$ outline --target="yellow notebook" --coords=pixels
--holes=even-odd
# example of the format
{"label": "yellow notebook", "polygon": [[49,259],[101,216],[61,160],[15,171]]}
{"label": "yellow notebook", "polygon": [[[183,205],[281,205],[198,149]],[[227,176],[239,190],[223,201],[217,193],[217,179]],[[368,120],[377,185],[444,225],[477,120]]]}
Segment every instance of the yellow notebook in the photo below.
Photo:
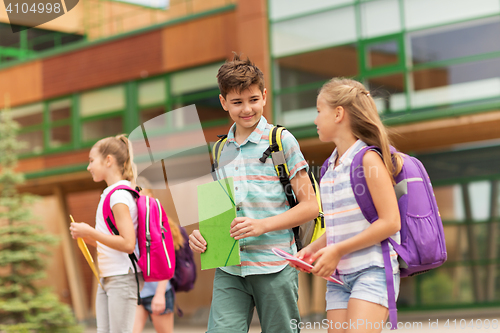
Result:
{"label": "yellow notebook", "polygon": [[[103,287],[100,281],[99,275],[93,259],[84,240],[81,238],[77,238],[78,247],[79,247],[86,260],[97,279],[99,284]],[[70,215],[72,222],[74,222],[74,218]]]}

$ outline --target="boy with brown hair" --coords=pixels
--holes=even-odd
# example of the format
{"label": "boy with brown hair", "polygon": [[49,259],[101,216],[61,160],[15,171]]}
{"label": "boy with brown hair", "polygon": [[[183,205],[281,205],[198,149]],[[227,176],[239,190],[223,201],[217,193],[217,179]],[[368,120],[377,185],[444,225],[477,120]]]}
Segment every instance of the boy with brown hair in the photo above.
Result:
{"label": "boy with brown hair", "polygon": [[[272,127],[263,116],[267,93],[264,84],[263,73],[249,59],[243,60],[236,54],[233,59],[222,65],[217,75],[220,92],[219,98],[223,109],[228,112],[234,123],[229,131],[226,144],[221,153],[220,161],[230,160],[224,167],[220,167],[226,177],[234,177],[234,196],[237,214],[228,231],[233,238],[240,241],[240,265],[218,268],[215,273],[212,302],[207,333],[230,333],[247,332],[256,306],[263,333],[298,332],[291,323],[300,321],[297,305],[298,295],[298,272],[273,253],[270,248],[277,247],[291,254],[297,253],[292,228],[315,218],[318,214],[318,205],[307,173],[308,165],[301,152],[298,143],[291,133],[284,131],[282,137],[283,148],[293,190],[299,204],[290,209],[283,189],[270,158],[263,163],[259,160],[269,146],[269,132]],[[197,253],[205,252],[208,245],[198,230],[194,230],[190,237],[190,247]]]}

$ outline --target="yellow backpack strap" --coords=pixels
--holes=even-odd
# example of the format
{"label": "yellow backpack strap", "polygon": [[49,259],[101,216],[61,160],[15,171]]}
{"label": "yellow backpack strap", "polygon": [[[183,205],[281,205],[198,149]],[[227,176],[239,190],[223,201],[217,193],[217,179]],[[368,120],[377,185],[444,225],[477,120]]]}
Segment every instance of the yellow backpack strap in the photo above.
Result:
{"label": "yellow backpack strap", "polygon": [[[212,151],[212,156],[213,160],[212,167],[212,174],[218,167],[218,165],[220,158],[221,153],[224,146],[227,140],[227,135],[218,136],[221,138],[214,144]],[[213,174],[213,175],[215,179],[215,174]]]}
{"label": "yellow backpack strap", "polygon": [[322,206],[320,194],[319,186],[315,178],[313,173],[310,173],[310,177],[313,188],[315,192],[316,197],[319,209],[319,213],[317,219],[316,217],[316,221],[313,235],[311,241],[311,243],[316,240],[323,235],[326,229],[325,228],[325,221]]}
{"label": "yellow backpack strap", "polygon": [[286,162],[282,144],[281,137],[282,133],[285,128],[279,125],[272,127],[269,133],[269,146],[260,159],[261,163],[265,163],[268,157],[271,156],[275,170],[284,189],[286,197],[290,207],[294,207],[297,203],[294,197],[289,177],[289,171]]}

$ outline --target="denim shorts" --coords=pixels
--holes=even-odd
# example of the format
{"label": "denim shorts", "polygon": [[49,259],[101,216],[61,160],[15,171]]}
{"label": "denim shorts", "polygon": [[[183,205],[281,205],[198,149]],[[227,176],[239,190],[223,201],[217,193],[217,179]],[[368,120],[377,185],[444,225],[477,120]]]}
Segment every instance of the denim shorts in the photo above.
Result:
{"label": "denim shorts", "polygon": [[[174,312],[174,294],[171,288],[165,292],[165,301],[166,299],[165,310],[159,315],[161,315]],[[146,310],[150,315],[152,314],[152,310],[151,303],[154,296],[150,296],[150,297],[141,298],[141,305],[143,305]]]}
{"label": "denim shorts", "polygon": [[[378,304],[388,308],[388,298],[385,271],[385,268],[373,266],[351,274],[340,274],[340,279],[345,285],[340,285],[329,281],[327,282],[326,303],[326,310],[347,309],[348,302],[350,298],[355,298]],[[400,278],[399,272],[394,275],[394,287],[396,300],[399,294]]]}

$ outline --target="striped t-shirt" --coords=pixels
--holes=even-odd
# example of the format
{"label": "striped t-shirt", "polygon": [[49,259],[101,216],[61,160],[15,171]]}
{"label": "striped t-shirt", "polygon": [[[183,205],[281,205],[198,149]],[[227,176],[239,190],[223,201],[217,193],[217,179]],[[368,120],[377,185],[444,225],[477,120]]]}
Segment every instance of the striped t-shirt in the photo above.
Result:
{"label": "striped t-shirt", "polygon": [[[320,187],[323,210],[325,215],[327,239],[327,245],[335,244],[352,237],[358,234],[368,228],[370,224],[364,217],[356,200],[351,186],[350,175],[351,162],[358,151],[366,145],[363,141],[358,140],[340,157],[338,166],[334,167],[337,156],[337,149],[335,149],[328,162],[328,168],[321,181]],[[375,245],[350,253],[342,257],[337,267],[339,274],[350,274],[372,266],[384,267],[382,251],[380,243]],[[394,272],[399,271],[399,265],[397,259],[397,255],[390,243],[391,259]],[[397,233],[390,237],[400,244],[400,235],[398,231]]]}
{"label": "striped t-shirt", "polygon": [[[234,137],[235,125],[229,130],[227,142],[222,151],[219,162],[218,179],[233,177],[235,202],[238,217],[249,217],[255,219],[261,219],[281,214],[290,208],[270,156],[264,164],[259,160],[269,146],[269,133],[272,126],[262,116],[257,127],[241,145],[236,142]],[[244,277],[248,275],[277,273],[286,267],[287,262],[274,254],[270,249],[277,247],[291,254],[297,253],[293,233],[290,228],[266,233],[257,237],[250,237],[239,240],[241,265],[220,268],[227,273]],[[298,171],[304,169],[308,170],[308,165],[301,152],[298,142],[290,132],[283,130],[282,141],[286,161],[290,172],[290,180],[294,177]]]}

